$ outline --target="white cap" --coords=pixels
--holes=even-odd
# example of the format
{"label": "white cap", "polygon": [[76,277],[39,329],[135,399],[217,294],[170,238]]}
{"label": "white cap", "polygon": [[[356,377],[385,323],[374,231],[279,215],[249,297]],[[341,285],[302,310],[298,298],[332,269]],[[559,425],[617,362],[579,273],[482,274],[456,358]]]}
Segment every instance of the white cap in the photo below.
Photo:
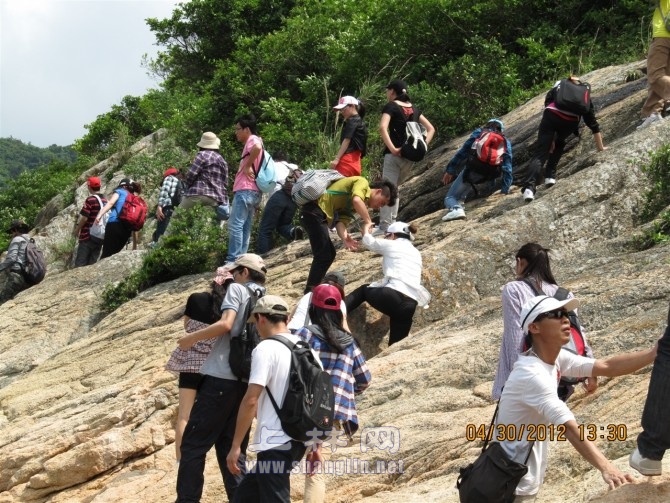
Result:
{"label": "white cap", "polygon": [[358,106],[359,104],[359,100],[352,96],[345,96],[341,98],[340,98],[338,103],[337,105],[332,108],[339,111],[349,105],[354,105]]}
{"label": "white cap", "polygon": [[524,305],[521,311],[522,329],[524,334],[527,334],[529,325],[534,322],[539,315],[565,307],[569,311],[575,310],[579,305],[579,301],[575,298],[563,300],[562,301],[555,298],[544,295],[540,295],[529,299]]}

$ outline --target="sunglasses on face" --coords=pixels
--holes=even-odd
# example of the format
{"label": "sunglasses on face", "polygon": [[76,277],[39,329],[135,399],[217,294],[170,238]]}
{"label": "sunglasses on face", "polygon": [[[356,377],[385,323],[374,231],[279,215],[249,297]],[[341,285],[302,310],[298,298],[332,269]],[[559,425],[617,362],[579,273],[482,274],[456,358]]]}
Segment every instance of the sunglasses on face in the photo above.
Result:
{"label": "sunglasses on face", "polygon": [[543,313],[536,318],[536,321],[538,321],[545,318],[554,319],[559,319],[565,317],[569,317],[569,311],[560,309],[558,310],[552,311],[544,313]]}

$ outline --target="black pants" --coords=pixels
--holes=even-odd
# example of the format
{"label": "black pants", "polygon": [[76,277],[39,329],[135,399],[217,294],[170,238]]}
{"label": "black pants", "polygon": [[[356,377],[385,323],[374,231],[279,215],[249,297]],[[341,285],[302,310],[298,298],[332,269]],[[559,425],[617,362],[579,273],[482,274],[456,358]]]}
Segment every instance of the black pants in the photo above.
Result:
{"label": "black pants", "polygon": [[[538,137],[535,155],[531,160],[528,169],[528,174],[523,186],[523,190],[530,188],[535,194],[537,180],[540,179],[543,165],[547,163],[545,174],[545,178],[556,178],[556,169],[564,150],[567,138],[572,134],[577,132],[578,122],[567,120],[560,117],[555,113],[545,109],[539,128]],[[554,150],[550,153],[552,142],[554,143]]]}
{"label": "black pants", "polygon": [[194,503],[199,502],[203,491],[205,460],[208,452],[214,445],[228,500],[232,501],[236,490],[245,473],[246,450],[248,443],[248,431],[242,443],[239,464],[242,474],[235,476],[227,469],[226,458],[232,446],[239,406],[246,392],[247,384],[242,382],[218,378],[206,375],[200,384],[189,420],[185,429],[181,446],[181,457],[177,479],[177,503]]}
{"label": "black pants", "polygon": [[102,243],[98,241],[96,242],[95,238],[91,237],[87,240],[83,241],[79,241],[75,261],[74,268],[94,264],[99,258],[102,246]]}
{"label": "black pants", "polygon": [[308,235],[313,255],[313,259],[307,280],[307,285],[305,289],[305,293],[309,292],[315,286],[320,284],[336,257],[336,252],[332,243],[325,213],[320,209],[316,203],[308,203],[302,207],[300,219],[302,226]]}
{"label": "black pants", "polygon": [[384,314],[389,316],[390,320],[390,331],[389,346],[405,338],[409,333],[412,325],[414,312],[417,306],[417,301],[409,297],[398,291],[388,287],[369,287],[369,285],[363,285],[346,296],[345,301],[348,313],[357,308],[361,303],[366,302],[376,309]]}
{"label": "black pants", "polygon": [[127,243],[132,233],[132,231],[128,225],[123,222],[118,221],[114,222],[108,222],[105,227],[105,233],[102,251],[100,258],[101,259],[111,256],[121,251]]}
{"label": "black pants", "polygon": [[274,449],[258,452],[256,467],[246,475],[235,492],[233,503],[290,503],[290,472],[293,467],[293,463],[301,461],[306,449],[304,443],[293,440]]}

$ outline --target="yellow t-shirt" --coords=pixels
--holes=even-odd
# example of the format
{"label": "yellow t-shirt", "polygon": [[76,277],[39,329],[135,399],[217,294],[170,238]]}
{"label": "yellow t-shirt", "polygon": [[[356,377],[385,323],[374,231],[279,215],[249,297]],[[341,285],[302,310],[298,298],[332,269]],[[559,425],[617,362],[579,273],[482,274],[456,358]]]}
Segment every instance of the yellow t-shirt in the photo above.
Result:
{"label": "yellow t-shirt", "polygon": [[318,205],[326,215],[328,220],[328,224],[331,226],[336,213],[338,217],[338,220],[348,225],[354,217],[354,211],[352,202],[354,195],[360,198],[366,203],[370,199],[371,191],[368,181],[363,177],[358,176],[356,177],[349,177],[338,180],[329,186],[327,190],[318,200]]}
{"label": "yellow t-shirt", "polygon": [[[657,6],[654,11],[652,22],[653,26],[653,38],[670,38],[670,33],[666,30],[663,18],[657,4]],[[666,17],[670,17],[670,0],[660,0],[660,6],[664,16]]]}

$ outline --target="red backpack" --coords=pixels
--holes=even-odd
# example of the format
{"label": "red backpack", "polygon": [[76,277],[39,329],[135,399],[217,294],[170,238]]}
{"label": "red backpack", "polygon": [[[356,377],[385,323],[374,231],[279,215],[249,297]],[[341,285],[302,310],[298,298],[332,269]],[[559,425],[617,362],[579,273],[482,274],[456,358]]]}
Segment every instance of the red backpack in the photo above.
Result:
{"label": "red backpack", "polygon": [[146,202],[139,196],[128,192],[121,211],[119,215],[119,220],[126,223],[133,231],[137,231],[141,230],[145,222],[148,209]]}
{"label": "red backpack", "polygon": [[480,136],[473,142],[471,156],[477,159],[481,164],[498,168],[502,163],[502,158],[507,149],[505,136],[500,132],[489,130],[484,130]]}

